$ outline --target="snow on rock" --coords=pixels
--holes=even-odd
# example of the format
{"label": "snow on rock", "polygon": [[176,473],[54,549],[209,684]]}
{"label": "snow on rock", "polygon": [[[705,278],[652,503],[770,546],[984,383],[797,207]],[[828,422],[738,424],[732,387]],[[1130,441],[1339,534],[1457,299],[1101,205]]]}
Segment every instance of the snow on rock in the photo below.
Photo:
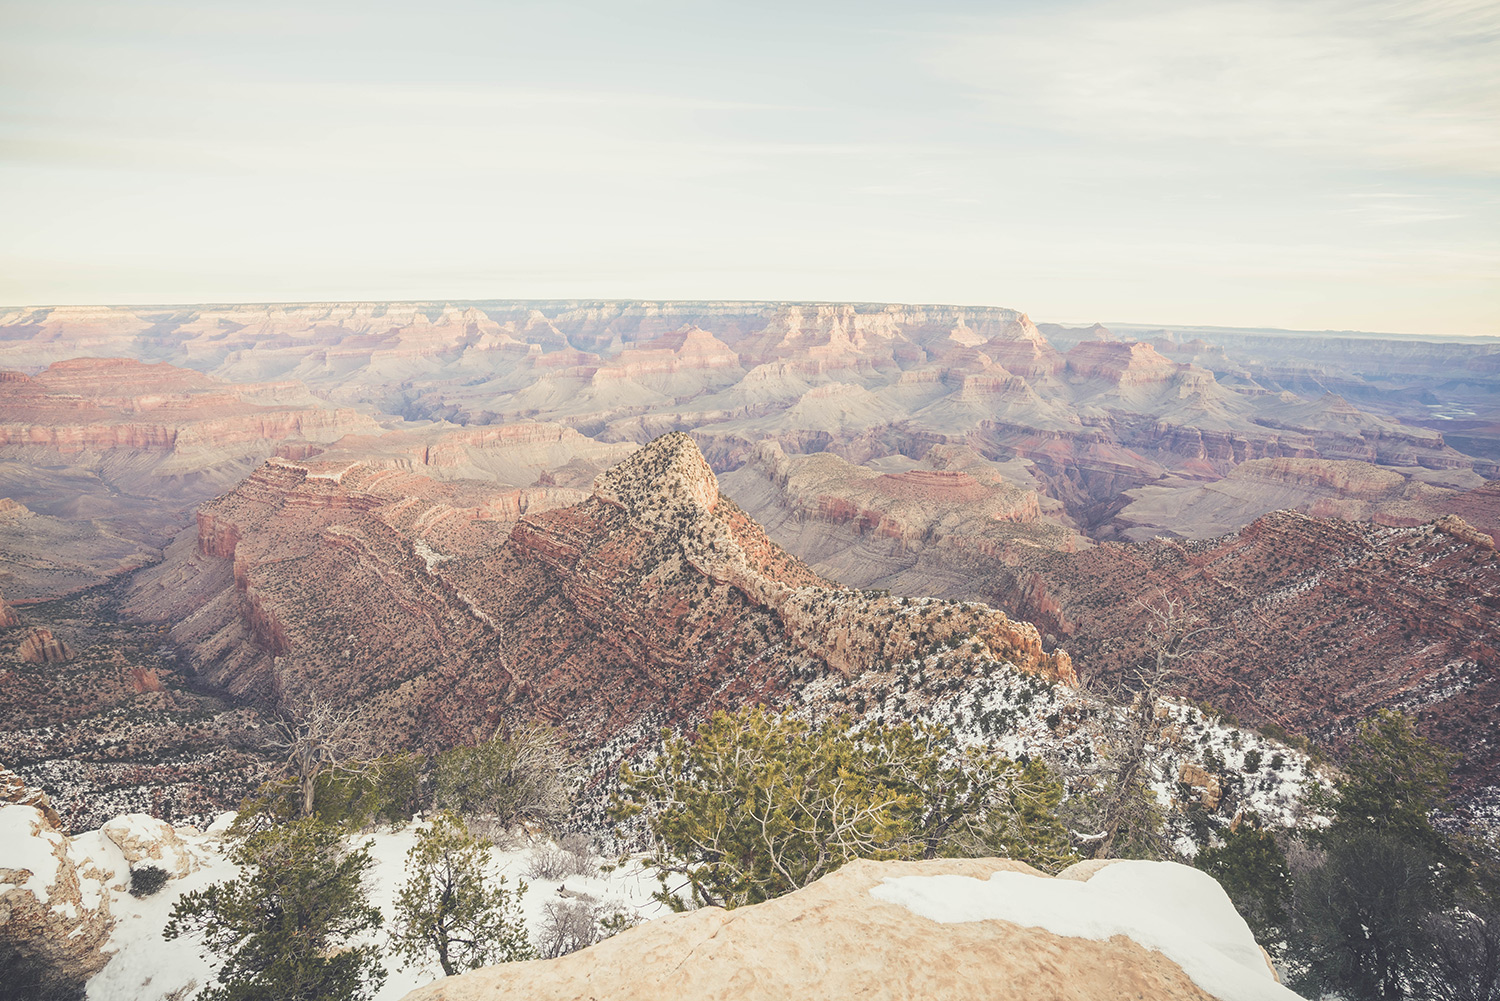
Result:
{"label": "snow on rock", "polygon": [[[12,982],[4,986],[35,991],[38,996],[51,989],[63,991],[79,984],[106,962],[101,950],[113,922],[104,883],[115,876],[115,870],[104,868],[72,852],[72,842],[38,806],[0,801],[0,940],[15,950],[21,962],[7,969]],[[17,975],[25,979],[23,985],[13,982]]]}
{"label": "snow on rock", "polygon": [[1096,863],[1080,863],[1053,880],[1017,871],[996,871],[987,879],[955,874],[891,877],[869,891],[873,897],[900,905],[920,916],[943,924],[999,920],[1068,937],[1105,941],[1119,934],[1166,956],[1183,969],[1201,989],[1225,1001],[1285,1001],[1298,997],[1277,982],[1268,961],[1223,889],[1209,875],[1177,863],[1115,860],[1101,867]]}
{"label": "snow on rock", "polygon": [[170,877],[179,878],[187,875],[199,865],[175,828],[166,822],[142,813],[132,813],[115,818],[104,825],[101,832],[120,849],[126,861],[132,869],[143,866],[154,865],[166,871]]}

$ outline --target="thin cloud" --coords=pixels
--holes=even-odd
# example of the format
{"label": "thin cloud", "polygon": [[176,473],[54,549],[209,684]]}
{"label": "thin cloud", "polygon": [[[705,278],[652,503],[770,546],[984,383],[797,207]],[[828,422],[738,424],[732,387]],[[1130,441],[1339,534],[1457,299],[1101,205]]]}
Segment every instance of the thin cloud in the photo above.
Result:
{"label": "thin cloud", "polygon": [[1500,171],[1500,3],[1453,0],[1373,4],[1340,0],[1205,3],[1198,0],[1169,0],[1139,8],[1097,3],[1025,16],[984,19],[963,35],[945,36],[928,55],[934,70],[962,86],[1004,121],[1118,140],[1205,140],[1243,146],[1304,149],[1336,160],[1368,160],[1490,175]]}

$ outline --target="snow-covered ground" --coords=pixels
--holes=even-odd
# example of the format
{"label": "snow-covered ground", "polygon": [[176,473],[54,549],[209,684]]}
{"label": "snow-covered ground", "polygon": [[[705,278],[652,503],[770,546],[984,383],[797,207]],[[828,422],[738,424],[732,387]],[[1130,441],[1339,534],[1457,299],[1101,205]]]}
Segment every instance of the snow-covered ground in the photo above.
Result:
{"label": "snow-covered ground", "polygon": [[[1013,758],[1042,758],[1075,779],[1110,770],[1108,733],[1122,734],[1133,708],[1100,700],[1002,661],[980,659],[978,670],[941,649],[916,659],[847,679],[831,672],[801,687],[796,712],[813,720],[838,711],[880,723],[923,722],[949,728],[961,747],[984,746]],[[1157,703],[1152,731],[1147,739],[1144,781],[1167,813],[1174,848],[1187,859],[1229,827],[1238,814],[1254,814],[1262,824],[1278,828],[1319,821],[1308,815],[1307,796],[1313,788],[1330,788],[1329,776],[1305,752],[1249,729],[1238,727],[1189,703],[1165,697]],[[1188,766],[1214,778],[1220,803],[1203,812],[1204,827],[1195,831],[1185,821],[1183,780]],[[1201,797],[1201,791],[1189,790],[1189,798]]]}
{"label": "snow-covered ground", "polygon": [[1040,927],[1058,935],[1103,940],[1121,934],[1172,959],[1202,990],[1226,1001],[1294,1001],[1299,996],[1277,983],[1266,959],[1226,894],[1210,876],[1184,865],[1162,862],[1118,861],[1082,881],[1064,878],[1048,879],[1017,872],[996,872],[987,881],[960,875],[892,877],[870,890],[872,896],[906,907],[914,913],[943,924],[994,919],[1029,927]]}
{"label": "snow-covered ground", "polygon": [[[223,855],[228,846],[220,834],[233,815],[226,814],[206,832],[182,836],[197,866],[189,875],[171,880],[155,895],[137,899],[128,893],[129,867],[120,849],[100,831],[84,833],[73,839],[72,855],[81,867],[87,860],[117,874],[107,890],[116,922],[106,950],[115,952],[107,965],[87,983],[89,1001],[154,1001],[191,997],[198,988],[212,981],[216,966],[196,941],[185,937],[169,941],[162,936],[174,903],[182,894],[237,876],[236,867]],[[517,849],[492,853],[492,876],[504,876],[510,889],[523,880],[529,888],[520,902],[535,941],[542,927],[546,902],[582,894],[597,899],[602,915],[620,912],[647,920],[667,910],[650,896],[659,886],[653,872],[633,862],[608,873],[550,879],[528,878],[534,853],[555,847],[550,842],[540,841]],[[395,895],[405,879],[404,859],[417,838],[418,825],[412,824],[398,831],[383,830],[351,839],[355,846],[371,841],[370,853],[375,862],[368,885],[370,901],[381,909],[390,925]],[[435,962],[425,967],[403,969],[393,952],[383,959],[389,975],[377,999],[392,1001],[442,975]],[[372,940],[386,942],[383,931]]]}

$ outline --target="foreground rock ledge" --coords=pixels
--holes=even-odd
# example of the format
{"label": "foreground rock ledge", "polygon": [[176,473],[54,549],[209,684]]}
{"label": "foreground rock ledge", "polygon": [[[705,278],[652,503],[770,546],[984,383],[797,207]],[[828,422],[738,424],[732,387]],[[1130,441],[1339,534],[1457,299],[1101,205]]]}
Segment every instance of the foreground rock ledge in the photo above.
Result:
{"label": "foreground rock ledge", "polygon": [[[1063,936],[998,920],[939,923],[869,893],[887,879],[908,876],[958,875],[984,879],[1001,870],[1050,878],[1022,863],[999,859],[941,860],[918,862],[857,861],[802,890],[768,902],[731,911],[704,909],[651,921],[580,952],[559,959],[506,964],[440,980],[407,995],[404,1001],[487,1001],[504,998],[645,1001],[671,997],[805,1001],[810,998],[911,999],[1015,999],[1019,1001],[1100,1001],[1134,997],[1166,1001],[1212,998],[1172,960],[1119,934],[1105,941]],[[1270,970],[1246,972],[1245,998],[1296,998],[1275,983]],[[1088,880],[1102,865],[1083,862],[1057,879]]]}

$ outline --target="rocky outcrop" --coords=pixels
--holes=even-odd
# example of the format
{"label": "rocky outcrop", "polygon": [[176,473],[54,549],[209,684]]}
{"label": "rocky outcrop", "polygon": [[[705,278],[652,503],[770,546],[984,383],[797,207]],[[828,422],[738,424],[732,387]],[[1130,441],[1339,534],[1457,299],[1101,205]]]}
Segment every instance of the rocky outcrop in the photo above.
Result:
{"label": "rocky outcrop", "polygon": [[1084,379],[1097,378],[1125,387],[1167,382],[1178,373],[1179,364],[1163,357],[1148,344],[1090,341],[1080,343],[1066,353],[1068,372]]}
{"label": "rocky outcrop", "polygon": [[6,602],[2,593],[0,593],[0,628],[7,628],[19,625],[21,621],[20,617],[10,605]]}
{"label": "rocky outcrop", "polygon": [[1190,795],[1210,811],[1218,807],[1222,794],[1222,783],[1219,777],[1201,766],[1191,762],[1183,761],[1180,766],[1177,781],[1187,788]]}
{"label": "rocky outcrop", "polygon": [[1142,542],[1158,535],[1191,539],[1212,538],[1243,527],[1245,520],[1287,508],[1320,517],[1373,522],[1394,527],[1409,527],[1434,520],[1458,503],[1460,491],[1424,483],[1411,469],[1400,471],[1363,461],[1281,457],[1248,460],[1235,467],[1222,479],[1208,483],[1177,478],[1133,490],[1111,524],[1120,537]]}
{"label": "rocky outcrop", "polygon": [[[177,452],[230,450],[241,445],[292,438],[326,441],[349,432],[375,430],[375,422],[360,413],[318,406],[292,383],[235,386],[164,363],[148,365],[126,358],[78,359],[56,363],[31,380],[0,384],[0,446],[40,446],[66,453],[118,449]],[[300,396],[298,407],[287,408],[282,401]]]}
{"label": "rocky outcrop", "polygon": [[1434,529],[1458,540],[1483,548],[1494,550],[1495,546],[1494,538],[1490,535],[1480,532],[1456,515],[1447,515],[1433,522]]}
{"label": "rocky outcrop", "polygon": [[106,884],[115,874],[75,860],[69,838],[58,829],[44,802],[31,806],[18,801],[0,800],[0,843],[6,847],[0,862],[0,954],[5,955],[6,989],[20,997],[63,995],[82,990],[85,981],[105,965],[108,957],[101,951],[113,923]]}
{"label": "rocky outcrop", "polygon": [[50,799],[44,791],[39,788],[28,786],[21,776],[0,765],[0,803],[8,803],[32,807],[42,814],[46,825],[52,829],[61,829],[62,820],[51,804]]}
{"label": "rocky outcrop", "polygon": [[140,813],[118,816],[104,825],[100,833],[118,847],[132,870],[146,866],[154,866],[166,872],[171,879],[186,876],[198,867],[198,861],[176,830],[165,821]]}
{"label": "rocky outcrop", "polygon": [[60,663],[71,659],[73,655],[71,649],[60,639],[54,636],[50,629],[36,628],[27,633],[17,649],[16,656],[24,662],[34,664]]}
{"label": "rocky outcrop", "polygon": [[[1292,1001],[1296,996],[1280,987],[1244,923],[1212,878],[1171,863],[1083,864],[1054,879],[1010,860],[978,859],[919,862],[855,861],[809,886],[774,900],[733,910],[703,909],[658,919],[560,959],[504,964],[440,980],[405,996],[407,1001],[476,1001],[515,996],[539,1001],[604,997],[625,1001],[676,997],[802,1001],[807,998],[932,999],[1032,999],[1043,997],[1082,1001],[1138,997],[1203,1001]],[[1174,912],[1163,922],[1152,906],[1137,906],[1134,918],[1092,933],[1049,931],[1047,924],[1091,924],[1093,899],[1108,900],[1129,886],[1136,902],[1169,895]],[[1004,881],[1035,902],[1036,917],[990,918],[967,903]],[[946,906],[945,894],[952,894],[953,911],[935,919],[921,912]]]}
{"label": "rocky outcrop", "polygon": [[238,489],[200,508],[198,525],[161,567],[142,578],[132,610],[174,621],[173,635],[202,675],[232,691],[268,697],[310,687],[360,706],[382,740],[444,746],[512,720],[543,718],[570,730],[580,750],[597,748],[651,719],[686,726],[716,708],[789,697],[799,678],[830,671],[846,676],[942,648],[975,665],[1003,662],[1053,678],[1073,679],[1067,655],[1045,649],[1035,629],[980,604],[902,601],[834,586],[777,546],[728,498],[690,436],[670,433],[598,475],[589,494],[548,486],[509,491],[473,480],[439,480],[373,461],[351,461],[346,445],[301,462],[272,459]]}
{"label": "rocky outcrop", "polygon": [[1009,553],[1005,562],[974,548],[956,547],[946,554],[950,570],[963,575],[970,595],[984,598],[1056,636],[1084,672],[1105,679],[1128,679],[1152,648],[1156,621],[1125,596],[1181,601],[1207,621],[1197,654],[1181,663],[1176,684],[1182,694],[1213,704],[1254,725],[1274,724],[1337,747],[1352,736],[1356,723],[1377,708],[1399,708],[1414,714],[1425,734],[1464,756],[1456,774],[1466,797],[1482,796],[1500,785],[1500,749],[1473,736],[1500,726],[1500,561],[1487,535],[1468,529],[1458,518],[1396,529],[1277,511],[1228,536],[1199,541],[1159,539],[1145,544],[1108,543],[1075,553]]}

